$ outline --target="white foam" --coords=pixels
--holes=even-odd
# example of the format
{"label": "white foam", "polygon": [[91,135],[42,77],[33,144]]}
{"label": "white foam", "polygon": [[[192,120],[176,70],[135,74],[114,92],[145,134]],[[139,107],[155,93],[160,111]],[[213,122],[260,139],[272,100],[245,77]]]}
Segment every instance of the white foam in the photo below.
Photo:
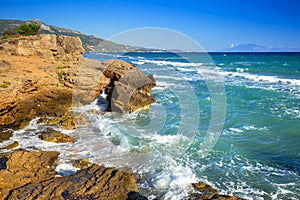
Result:
{"label": "white foam", "polygon": [[232,77],[239,77],[251,80],[255,82],[263,82],[281,84],[285,84],[297,86],[300,86],[300,80],[298,79],[292,79],[280,78],[276,76],[255,75],[253,74],[238,72],[223,72],[225,71],[219,73],[222,75]]}
{"label": "white foam", "polygon": [[184,62],[177,62],[161,60],[152,60],[142,59],[137,62],[145,64],[146,63],[150,63],[160,66],[166,66],[183,67],[200,67],[204,65],[204,63]]}
{"label": "white foam", "polygon": [[56,166],[56,170],[58,173],[59,174],[63,176],[66,176],[74,174],[79,170],[81,169],[79,168],[74,167],[71,163],[61,163]]}

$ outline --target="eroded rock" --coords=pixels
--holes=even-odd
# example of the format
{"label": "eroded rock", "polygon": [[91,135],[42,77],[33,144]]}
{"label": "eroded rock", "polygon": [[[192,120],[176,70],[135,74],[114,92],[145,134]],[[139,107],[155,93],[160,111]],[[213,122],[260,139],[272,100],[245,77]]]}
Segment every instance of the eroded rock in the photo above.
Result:
{"label": "eroded rock", "polygon": [[156,83],[153,76],[146,76],[133,65],[120,60],[116,60],[114,61],[107,61],[104,63],[106,67],[103,72],[106,77],[110,78],[110,82],[109,86],[105,88],[105,92],[107,95],[107,99],[109,103],[109,110],[120,112],[133,112],[140,108],[143,108],[155,102],[155,100],[150,94],[152,88],[156,86]]}
{"label": "eroded rock", "polygon": [[40,139],[48,142],[61,143],[74,143],[74,139],[71,136],[61,133],[50,128],[48,128],[40,134],[38,136]]}
{"label": "eroded rock", "polygon": [[219,191],[215,189],[211,186],[202,182],[197,182],[199,183],[194,183],[192,184],[193,188],[198,192],[190,194],[185,200],[224,200],[246,200],[242,198],[237,196],[221,195],[217,192]]}
{"label": "eroded rock", "polygon": [[3,199],[9,194],[10,190],[16,189],[29,183],[35,183],[54,178],[57,173],[53,170],[54,166],[53,165],[58,156],[58,153],[49,151],[49,152],[42,151],[38,152],[30,152],[18,150],[8,155],[5,164],[5,169],[0,170],[0,199]]}
{"label": "eroded rock", "polygon": [[82,55],[84,52],[81,41],[79,37],[75,37],[62,35],[46,34],[42,34],[38,35],[30,36],[15,38],[8,38],[10,39],[0,41],[0,53],[3,54],[12,55],[29,56],[34,55],[43,56],[51,59],[64,61],[71,62],[76,62],[82,59]]}

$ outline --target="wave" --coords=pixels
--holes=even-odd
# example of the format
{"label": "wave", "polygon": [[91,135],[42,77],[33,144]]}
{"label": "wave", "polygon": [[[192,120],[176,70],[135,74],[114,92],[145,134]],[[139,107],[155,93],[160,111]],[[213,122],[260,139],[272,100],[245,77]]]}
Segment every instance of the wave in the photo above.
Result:
{"label": "wave", "polygon": [[132,61],[132,63],[140,65],[146,64],[151,63],[149,64],[154,64],[160,66],[166,66],[183,67],[200,67],[204,65],[204,63],[184,62],[176,62],[164,60],[154,60],[143,59],[136,61]]}

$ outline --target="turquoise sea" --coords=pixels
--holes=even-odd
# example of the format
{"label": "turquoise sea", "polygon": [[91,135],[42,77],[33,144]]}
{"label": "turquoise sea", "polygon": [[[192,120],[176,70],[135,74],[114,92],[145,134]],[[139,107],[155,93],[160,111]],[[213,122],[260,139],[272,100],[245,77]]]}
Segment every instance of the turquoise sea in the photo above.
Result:
{"label": "turquoise sea", "polygon": [[174,53],[159,52],[155,53],[86,53],[85,57],[102,61],[109,59],[120,59],[133,63],[146,74],[153,74],[158,85],[151,91],[157,102],[151,105],[149,110],[141,110],[130,114],[116,115],[112,113],[98,114],[94,111],[101,110],[102,105],[96,102],[79,109],[93,123],[89,125],[80,125],[76,131],[62,131],[75,137],[77,141],[73,144],[51,144],[38,140],[35,133],[46,128],[38,125],[34,119],[27,128],[15,132],[12,139],[19,141],[21,148],[33,148],[60,151],[58,170],[62,175],[72,173],[77,170],[70,165],[69,159],[88,157],[91,161],[108,166],[129,167],[141,175],[140,187],[141,193],[152,199],[159,197],[165,199],[183,199],[191,190],[190,183],[201,181],[213,185],[221,194],[236,195],[250,199],[300,199],[300,53]]}

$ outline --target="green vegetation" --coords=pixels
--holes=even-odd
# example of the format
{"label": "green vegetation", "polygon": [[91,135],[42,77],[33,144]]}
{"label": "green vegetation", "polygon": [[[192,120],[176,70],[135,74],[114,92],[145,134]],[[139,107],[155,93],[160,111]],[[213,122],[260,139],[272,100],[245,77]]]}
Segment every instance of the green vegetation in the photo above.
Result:
{"label": "green vegetation", "polygon": [[64,75],[66,73],[62,70],[61,69],[58,73],[58,77],[59,75],[60,77]]}
{"label": "green vegetation", "polygon": [[70,65],[68,63],[64,63],[64,65],[61,65],[57,67],[57,69],[61,69],[70,68]]}
{"label": "green vegetation", "polygon": [[28,24],[24,23],[26,24],[21,24],[21,25],[14,29],[4,31],[1,37],[0,36],[0,40],[9,38],[10,37],[28,36],[33,35],[37,35],[39,33],[40,25],[36,24]]}
{"label": "green vegetation", "polygon": [[7,88],[10,84],[10,82],[8,81],[3,81],[2,85],[1,83],[0,86],[0,87],[5,88]]}
{"label": "green vegetation", "polygon": [[40,25],[36,24],[23,24],[17,28],[17,31],[19,34],[24,36],[37,35],[40,28]]}

